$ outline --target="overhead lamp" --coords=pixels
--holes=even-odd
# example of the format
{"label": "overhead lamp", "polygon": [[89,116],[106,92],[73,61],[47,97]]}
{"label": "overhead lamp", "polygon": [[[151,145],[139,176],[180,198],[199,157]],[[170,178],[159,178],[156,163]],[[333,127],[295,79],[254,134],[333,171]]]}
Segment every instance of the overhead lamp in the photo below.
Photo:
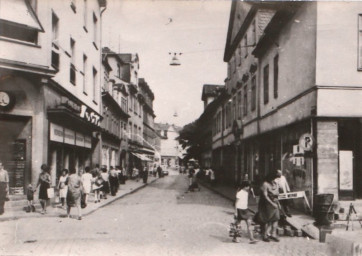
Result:
{"label": "overhead lamp", "polygon": [[181,65],[180,61],[177,57],[177,55],[182,55],[182,53],[172,53],[170,51],[169,55],[172,55],[173,54],[173,56],[170,63],[171,66],[177,66]]}

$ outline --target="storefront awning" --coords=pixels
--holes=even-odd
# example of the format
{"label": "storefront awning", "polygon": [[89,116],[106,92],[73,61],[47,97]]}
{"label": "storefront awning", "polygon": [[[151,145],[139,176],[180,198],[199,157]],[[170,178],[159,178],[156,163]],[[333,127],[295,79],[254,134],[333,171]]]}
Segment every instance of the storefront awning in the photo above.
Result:
{"label": "storefront awning", "polygon": [[152,162],[152,160],[143,154],[135,153],[132,152],[132,154],[141,160],[144,161]]}
{"label": "storefront awning", "polygon": [[28,2],[24,0],[1,0],[0,5],[0,19],[8,22],[13,23],[43,32],[45,32],[36,14]]}

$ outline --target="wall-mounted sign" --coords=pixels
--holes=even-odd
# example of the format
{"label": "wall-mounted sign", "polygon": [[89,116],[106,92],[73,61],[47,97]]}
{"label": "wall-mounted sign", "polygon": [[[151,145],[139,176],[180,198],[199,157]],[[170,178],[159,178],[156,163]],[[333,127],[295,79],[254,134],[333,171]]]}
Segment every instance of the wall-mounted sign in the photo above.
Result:
{"label": "wall-mounted sign", "polygon": [[69,129],[65,128],[64,129],[64,143],[72,145],[75,145],[75,132]]}
{"label": "wall-mounted sign", "polygon": [[57,125],[53,123],[50,123],[50,140],[52,141],[59,142],[63,143],[64,141],[64,128],[61,126]]}
{"label": "wall-mounted sign", "polygon": [[353,190],[353,152],[351,151],[339,151],[339,189],[342,190]]}
{"label": "wall-mounted sign", "polygon": [[96,113],[95,112],[90,110],[87,106],[83,105],[81,107],[80,117],[85,119],[89,122],[98,126],[100,125],[101,117],[101,116]]}
{"label": "wall-mounted sign", "polygon": [[78,146],[84,147],[84,135],[80,133],[77,132],[76,135],[75,140],[75,144]]}
{"label": "wall-mounted sign", "polygon": [[312,135],[308,133],[306,133],[302,135],[299,140],[299,146],[306,151],[311,151],[314,145],[314,140]]}
{"label": "wall-mounted sign", "polygon": [[89,148],[93,147],[92,146],[92,140],[91,136],[86,136],[85,134],[84,139],[84,147]]}

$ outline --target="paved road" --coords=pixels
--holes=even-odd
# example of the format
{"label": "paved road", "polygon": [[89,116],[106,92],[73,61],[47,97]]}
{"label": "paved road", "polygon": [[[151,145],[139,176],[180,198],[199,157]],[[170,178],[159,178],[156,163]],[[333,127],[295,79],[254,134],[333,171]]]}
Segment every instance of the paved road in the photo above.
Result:
{"label": "paved road", "polygon": [[82,220],[44,217],[45,218],[24,219],[0,223],[0,255],[143,255],[241,255],[285,255],[289,256],[300,255],[327,255],[325,245],[305,238],[282,238],[280,243],[272,242],[268,243],[260,242],[255,245],[249,245],[246,237],[238,244],[232,243],[228,235],[228,226],[233,216],[233,209],[230,202],[206,189],[202,189],[201,192],[185,193],[187,186],[187,177],[176,175],[171,175],[159,180],[145,188],[97,211]]}

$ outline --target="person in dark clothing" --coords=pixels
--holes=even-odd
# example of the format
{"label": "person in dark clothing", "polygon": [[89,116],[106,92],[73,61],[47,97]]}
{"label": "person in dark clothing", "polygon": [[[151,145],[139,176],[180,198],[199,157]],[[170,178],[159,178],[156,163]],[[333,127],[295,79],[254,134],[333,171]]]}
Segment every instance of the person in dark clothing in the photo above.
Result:
{"label": "person in dark clothing", "polygon": [[142,176],[143,180],[143,183],[146,184],[147,184],[148,176],[149,172],[148,174],[148,169],[146,165],[143,170]]}
{"label": "person in dark clothing", "polygon": [[157,172],[160,179],[162,176],[162,169],[159,165],[157,168]]}
{"label": "person in dark clothing", "polygon": [[117,171],[115,170],[113,166],[110,167],[109,177],[110,191],[112,196],[115,196],[118,190],[119,186]]}

